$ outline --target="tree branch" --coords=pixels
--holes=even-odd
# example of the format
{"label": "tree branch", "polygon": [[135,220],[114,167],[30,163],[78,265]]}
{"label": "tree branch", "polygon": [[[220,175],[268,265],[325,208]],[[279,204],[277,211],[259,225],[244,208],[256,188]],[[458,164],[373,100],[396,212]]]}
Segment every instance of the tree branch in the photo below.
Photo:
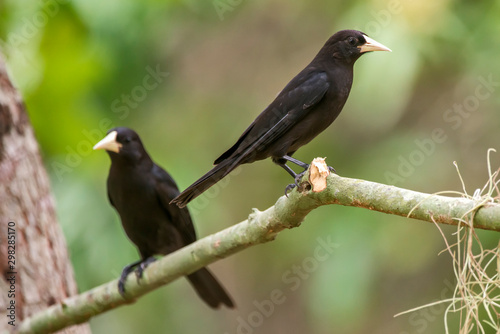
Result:
{"label": "tree branch", "polygon": [[[94,316],[124,304],[131,303],[141,296],[180,277],[193,272],[211,263],[251,246],[273,240],[280,231],[299,226],[307,214],[319,206],[334,204],[359,207],[395,215],[406,216],[425,221],[456,225],[458,221],[471,211],[475,211],[474,218],[474,227],[484,229],[500,231],[500,204],[491,203],[479,207],[475,201],[464,198],[456,198],[427,194],[372,182],[341,177],[333,174],[327,177],[327,188],[322,192],[306,191],[292,191],[288,198],[284,197],[279,198],[275,205],[262,212],[255,209],[248,219],[222,231],[206,237],[167,256],[149,266],[139,284],[131,274],[126,282],[127,300],[117,292],[117,279],[74,297],[65,299],[62,303],[56,304],[24,320],[21,325],[18,333],[49,333],[73,324],[84,322]],[[309,172],[302,179],[309,180]]]}

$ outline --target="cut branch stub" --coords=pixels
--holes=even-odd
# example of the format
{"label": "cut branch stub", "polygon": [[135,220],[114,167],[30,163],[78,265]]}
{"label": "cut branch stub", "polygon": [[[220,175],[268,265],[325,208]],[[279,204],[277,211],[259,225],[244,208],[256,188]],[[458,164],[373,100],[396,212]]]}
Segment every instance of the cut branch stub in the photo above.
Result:
{"label": "cut branch stub", "polygon": [[330,173],[330,171],[325,161],[325,158],[315,158],[312,162],[309,169],[309,182],[312,187],[312,192],[318,193],[326,189],[327,185],[327,178]]}

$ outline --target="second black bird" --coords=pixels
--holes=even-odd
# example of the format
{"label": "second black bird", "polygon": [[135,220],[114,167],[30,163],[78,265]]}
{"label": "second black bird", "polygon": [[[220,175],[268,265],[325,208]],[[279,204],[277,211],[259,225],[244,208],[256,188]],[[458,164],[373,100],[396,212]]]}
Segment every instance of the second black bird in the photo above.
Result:
{"label": "second black bird", "polygon": [[315,57],[301,72],[290,81],[274,100],[254,121],[244,132],[234,145],[214,161],[215,167],[186,189],[172,201],[180,207],[184,206],[216,183],[240,165],[271,157],[274,162],[283,168],[294,177],[296,184],[302,174],[296,174],[286,163],[291,162],[307,170],[309,165],[291,157],[299,148],[309,142],[328,127],[337,117],[341,111],[348,97],[351,88],[353,77],[353,66],[356,60],[363,54],[370,51],[389,51],[391,50],[370,38],[360,31],[350,30],[344,30],[336,33],[328,40]]}
{"label": "second black bird", "polygon": [[[139,279],[147,265],[155,260],[154,255],[165,255],[177,250],[195,241],[196,235],[189,211],[168,203],[180,193],[176,184],[170,175],[163,169],[154,163],[146,151],[137,133],[128,128],[120,127],[110,130],[105,138],[95,145],[94,149],[105,149],[111,158],[111,165],[107,182],[108,196],[111,203],[119,213],[125,232],[129,238],[137,247],[141,256],[140,260],[125,267],[122,272],[118,287],[121,294],[125,292],[124,282],[128,274],[136,269]],[[193,273],[186,276],[200,297],[211,307],[216,308],[222,304],[231,308],[235,306],[231,299],[216,279],[205,267]]]}

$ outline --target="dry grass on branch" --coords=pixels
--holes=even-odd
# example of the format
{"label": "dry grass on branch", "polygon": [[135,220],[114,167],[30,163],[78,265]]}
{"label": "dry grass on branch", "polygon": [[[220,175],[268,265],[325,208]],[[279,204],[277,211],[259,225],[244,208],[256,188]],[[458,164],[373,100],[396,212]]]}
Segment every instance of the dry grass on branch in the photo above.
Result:
{"label": "dry grass on branch", "polygon": [[456,284],[452,298],[441,300],[428,304],[397,314],[396,316],[412,312],[438,304],[447,304],[444,319],[446,333],[449,334],[449,323],[451,314],[458,314],[460,334],[477,333],[489,333],[494,329],[496,333],[500,333],[500,243],[492,249],[485,249],[475,231],[472,223],[475,212],[484,205],[500,202],[499,177],[500,169],[492,172],[490,160],[490,152],[497,152],[493,149],[489,149],[487,156],[488,173],[489,178],[483,189],[476,189],[472,196],[467,193],[465,184],[459,170],[458,165],[454,163],[462,184],[463,191],[460,195],[475,201],[476,205],[458,220],[457,231],[449,238],[452,242],[446,237],[439,225],[435,223],[446,244],[446,248],[442,251],[450,254],[456,279]]}

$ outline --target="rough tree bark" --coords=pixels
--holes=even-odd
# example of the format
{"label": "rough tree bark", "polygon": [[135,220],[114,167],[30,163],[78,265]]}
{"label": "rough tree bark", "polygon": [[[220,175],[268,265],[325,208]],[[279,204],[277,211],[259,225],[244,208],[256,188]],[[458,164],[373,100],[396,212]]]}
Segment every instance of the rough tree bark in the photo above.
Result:
{"label": "rough tree bark", "polygon": [[[23,319],[70,296],[77,295],[77,289],[67,251],[65,240],[56,218],[53,198],[50,189],[48,176],[44,168],[37,143],[21,97],[8,78],[4,61],[0,54],[0,270],[2,274],[0,281],[0,330],[15,331]],[[67,328],[59,333],[90,333],[89,325],[85,324]]]}

